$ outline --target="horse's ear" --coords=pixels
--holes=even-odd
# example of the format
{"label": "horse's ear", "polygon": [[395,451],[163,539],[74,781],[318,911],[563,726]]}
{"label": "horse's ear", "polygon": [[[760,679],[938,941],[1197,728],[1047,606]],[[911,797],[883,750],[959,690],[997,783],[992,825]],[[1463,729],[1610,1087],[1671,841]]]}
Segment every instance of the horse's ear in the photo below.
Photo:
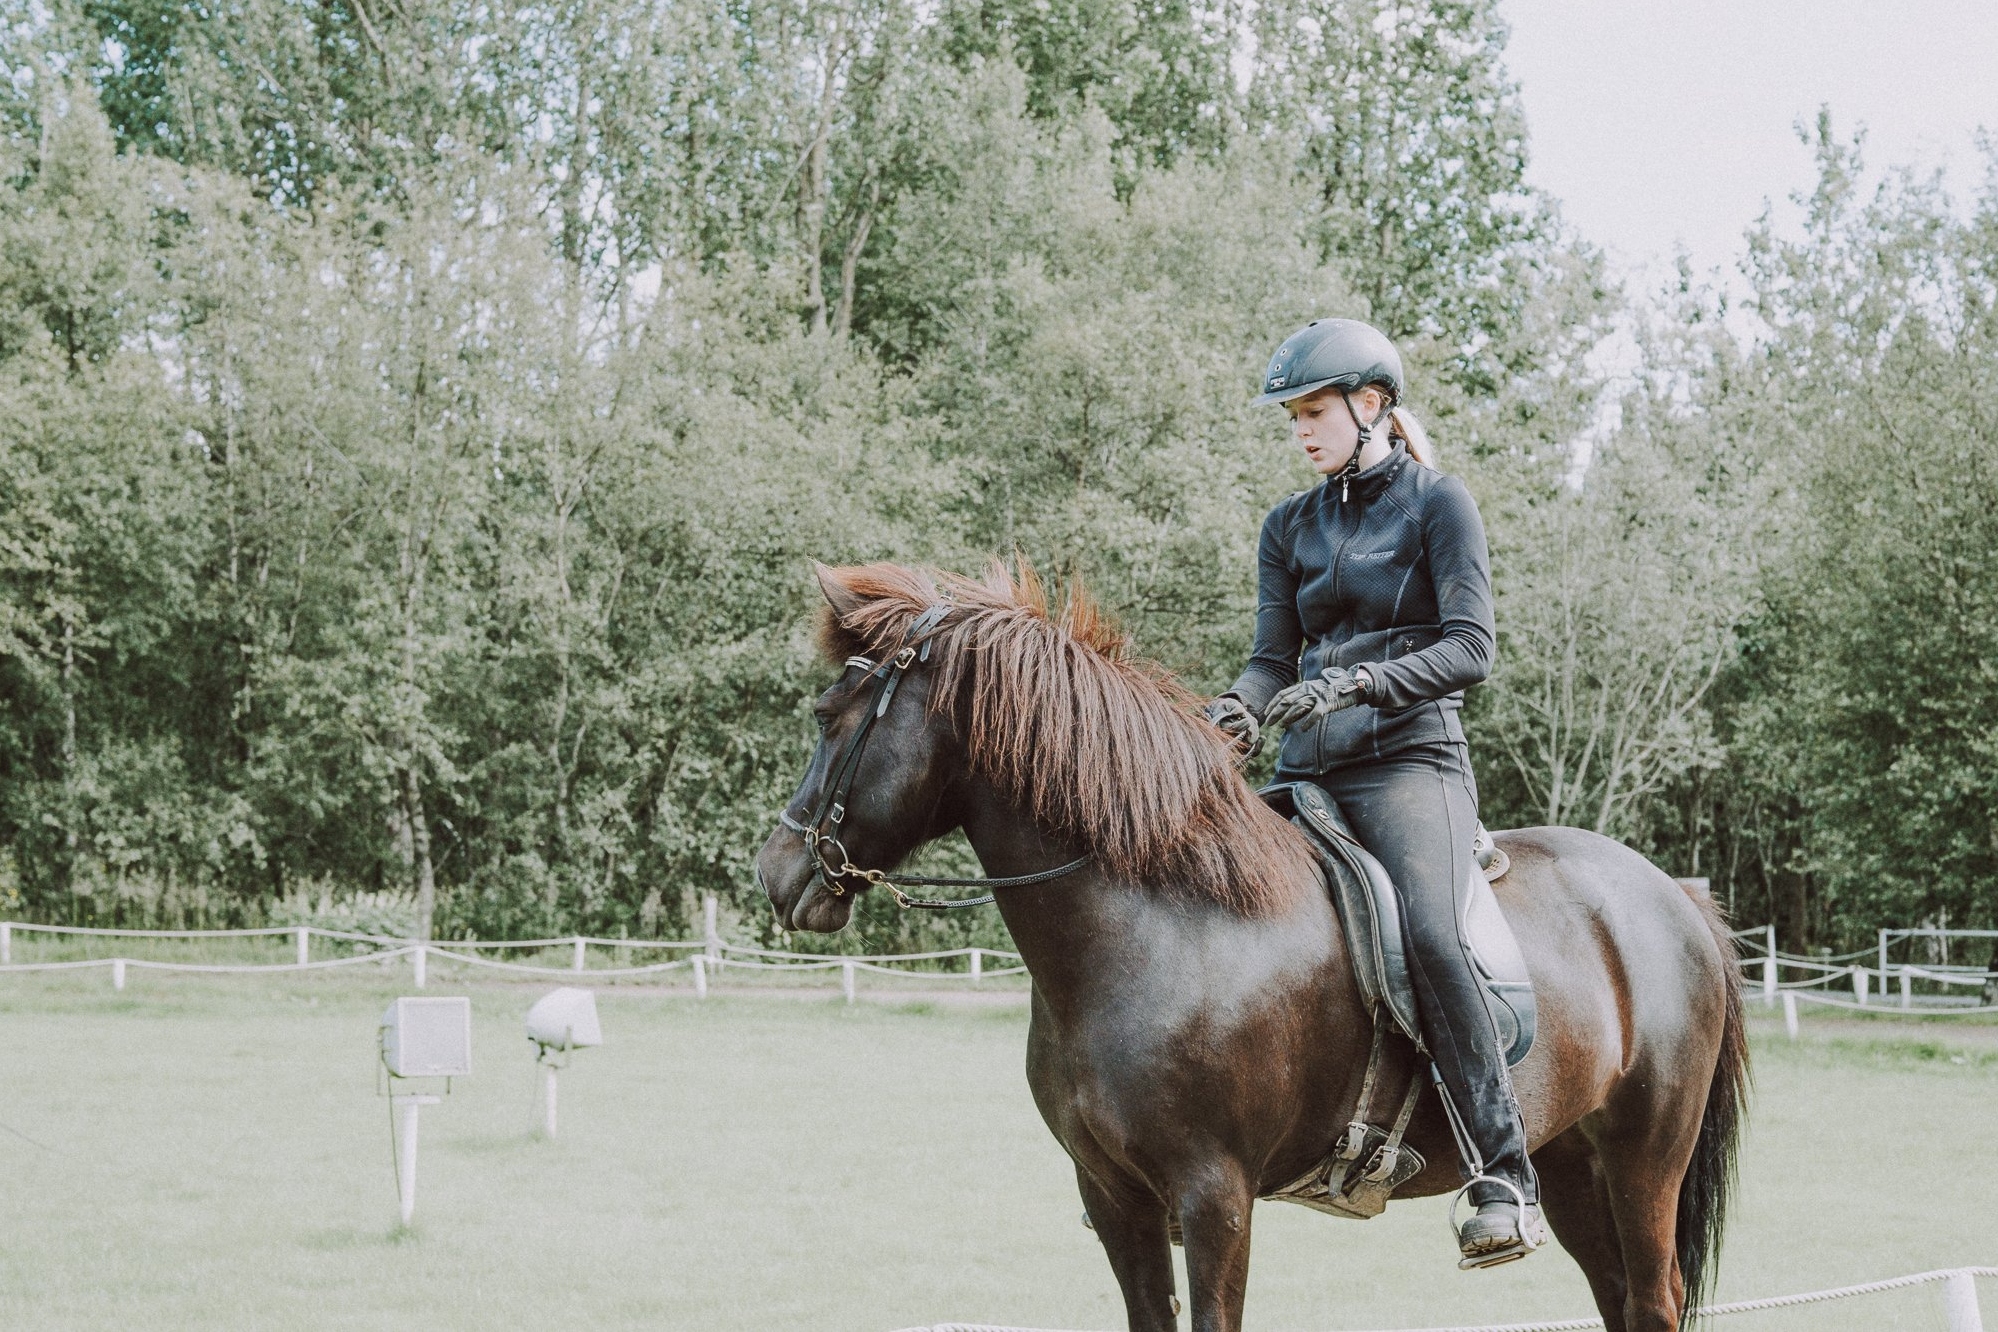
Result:
{"label": "horse's ear", "polygon": [[857,611],[864,603],[863,599],[841,581],[836,570],[814,559],[812,566],[821,591],[835,617],[843,621]]}
{"label": "horse's ear", "polygon": [[820,649],[829,660],[837,661],[864,652],[865,645],[860,636],[847,626],[848,618],[861,610],[864,600],[840,579],[837,571],[815,560],[813,564],[813,571],[827,604],[820,618],[817,637]]}

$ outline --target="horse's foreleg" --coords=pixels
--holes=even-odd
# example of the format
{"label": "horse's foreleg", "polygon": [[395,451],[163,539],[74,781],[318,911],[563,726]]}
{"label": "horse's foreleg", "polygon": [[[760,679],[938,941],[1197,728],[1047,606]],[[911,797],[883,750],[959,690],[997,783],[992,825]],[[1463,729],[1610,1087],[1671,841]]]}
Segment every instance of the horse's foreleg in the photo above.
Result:
{"label": "horse's foreleg", "polygon": [[1557,1240],[1583,1271],[1608,1332],[1624,1332],[1624,1311],[1628,1290],[1623,1257],[1600,1158],[1580,1126],[1569,1129],[1531,1155],[1539,1179],[1546,1218]]}
{"label": "horse's foreleg", "polygon": [[1102,1244],[1125,1301],[1130,1332],[1172,1332],[1176,1327],[1174,1276],[1167,1230],[1166,1205],[1143,1186],[1119,1189],[1100,1183],[1078,1166],[1077,1182],[1090,1222]]}
{"label": "horse's foreleg", "polygon": [[1194,1332],[1237,1332],[1241,1325],[1250,1254],[1250,1224],[1255,1192],[1245,1173],[1232,1162],[1213,1162],[1203,1176],[1180,1188],[1177,1204],[1186,1255]]}

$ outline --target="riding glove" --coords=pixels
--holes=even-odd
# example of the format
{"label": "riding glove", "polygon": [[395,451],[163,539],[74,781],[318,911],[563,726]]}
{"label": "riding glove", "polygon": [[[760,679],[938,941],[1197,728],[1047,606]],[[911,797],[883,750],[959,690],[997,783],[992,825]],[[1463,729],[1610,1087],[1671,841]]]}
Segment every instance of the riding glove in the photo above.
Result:
{"label": "riding glove", "polygon": [[1272,698],[1263,715],[1263,726],[1279,729],[1291,729],[1364,702],[1365,679],[1341,667],[1327,667],[1318,679],[1298,682],[1280,691]]}
{"label": "riding glove", "polygon": [[1205,718],[1232,738],[1243,760],[1252,757],[1259,751],[1261,744],[1261,726],[1257,718],[1240,699],[1231,694],[1225,694],[1210,701],[1205,708]]}

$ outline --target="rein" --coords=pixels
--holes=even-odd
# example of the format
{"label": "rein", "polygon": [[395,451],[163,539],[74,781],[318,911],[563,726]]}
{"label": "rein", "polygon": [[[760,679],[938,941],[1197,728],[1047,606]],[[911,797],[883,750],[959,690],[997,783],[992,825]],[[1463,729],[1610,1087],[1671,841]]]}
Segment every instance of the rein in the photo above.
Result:
{"label": "rein", "polygon": [[876,682],[874,695],[855,732],[834,763],[819,802],[807,823],[799,820],[786,809],[779,811],[780,823],[799,834],[813,855],[815,877],[833,897],[843,897],[850,890],[838,880],[855,879],[886,889],[903,909],[948,910],[989,904],[996,900],[991,892],[961,900],[930,899],[909,895],[900,885],[927,887],[1022,887],[1058,879],[1083,867],[1090,858],[1085,855],[1058,867],[1031,874],[997,878],[901,875],[891,880],[887,871],[854,866],[839,834],[865,745],[874,724],[887,712],[902,678],[914,664],[929,660],[931,641],[927,636],[948,615],[949,607],[941,603],[930,606],[910,625],[894,658],[881,664],[861,655],[847,659],[847,666],[863,668]]}

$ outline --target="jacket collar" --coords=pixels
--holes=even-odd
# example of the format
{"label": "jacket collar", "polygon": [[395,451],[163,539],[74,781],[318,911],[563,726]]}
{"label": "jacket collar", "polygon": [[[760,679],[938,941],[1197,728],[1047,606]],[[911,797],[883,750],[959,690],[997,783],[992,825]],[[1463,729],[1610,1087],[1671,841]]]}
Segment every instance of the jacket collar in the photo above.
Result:
{"label": "jacket collar", "polygon": [[[1388,488],[1399,476],[1411,459],[1403,440],[1396,439],[1388,456],[1351,477],[1349,493],[1353,499],[1362,502],[1369,502]],[[1340,482],[1336,474],[1324,477],[1324,484],[1337,488]]]}

